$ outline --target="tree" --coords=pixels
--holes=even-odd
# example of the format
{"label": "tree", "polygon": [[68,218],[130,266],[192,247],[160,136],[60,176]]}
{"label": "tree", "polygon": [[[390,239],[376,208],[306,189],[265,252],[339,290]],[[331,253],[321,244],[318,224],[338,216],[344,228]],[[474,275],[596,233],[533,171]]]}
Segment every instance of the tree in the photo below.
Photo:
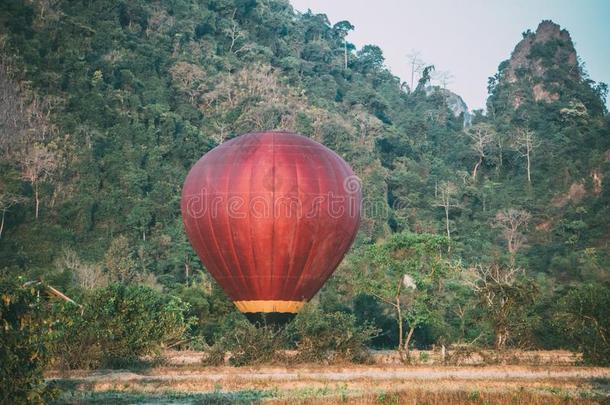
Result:
{"label": "tree", "polygon": [[487,155],[488,148],[494,141],[496,133],[491,125],[484,123],[480,123],[469,128],[465,131],[467,136],[472,140],[471,148],[476,154],[478,159],[473,169],[472,176],[473,180],[476,180],[477,172],[484,159]]}
{"label": "tree", "polygon": [[420,58],[421,54],[421,51],[412,50],[410,54],[407,55],[407,59],[411,68],[411,72],[410,89],[413,90],[415,74],[419,74],[422,70],[426,63]]}
{"label": "tree", "polygon": [[333,26],[333,30],[335,30],[342,39],[344,44],[344,69],[347,69],[348,61],[348,49],[346,37],[347,37],[349,31],[354,30],[355,27],[347,20],[343,20],[338,22]]}
{"label": "tree", "polygon": [[[455,200],[458,190],[457,186],[451,182],[443,182],[437,187],[436,198],[436,202],[434,205],[438,207],[443,207],[445,214],[445,220],[447,239],[450,243],[451,238],[451,234],[449,220],[449,212],[451,208],[461,208],[461,204]],[[450,245],[448,245],[448,249],[450,249]]]}
{"label": "tree", "polygon": [[592,284],[586,284],[576,288],[572,289],[560,300],[556,317],[563,331],[565,331],[568,342],[573,344],[575,348],[581,350],[585,361],[595,364],[607,366],[610,362],[610,289],[608,285]]}
{"label": "tree", "polygon": [[528,129],[522,128],[518,128],[516,137],[515,142],[518,151],[522,156],[526,158],[527,179],[529,184],[531,184],[531,158],[533,150],[539,146],[539,143],[533,131]]}
{"label": "tree", "polygon": [[138,276],[137,269],[137,264],[133,256],[133,252],[129,244],[129,240],[124,236],[122,235],[114,239],[113,239],[105,255],[105,264],[109,275],[110,281],[115,282],[126,283],[126,284],[134,282]]}
{"label": "tree", "polygon": [[440,84],[441,88],[446,89],[449,84],[451,83],[454,76],[450,71],[442,71],[438,70],[440,71],[435,71],[434,75],[433,75],[435,80]]}
{"label": "tree", "polygon": [[242,52],[246,52],[252,49],[253,45],[245,42],[246,36],[246,32],[240,28],[237,20],[235,17],[237,10],[235,8],[231,17],[223,31],[228,37],[230,41],[229,51],[237,55]]}
{"label": "tree", "polygon": [[54,336],[57,323],[50,317],[44,301],[45,289],[42,284],[25,285],[12,278],[0,278],[0,326],[0,395],[0,404],[42,404],[49,403],[51,391],[45,383],[44,374],[45,367],[50,357],[49,344]]}
{"label": "tree", "polygon": [[39,190],[39,185],[41,181],[45,181],[53,175],[59,164],[59,160],[57,154],[48,147],[41,144],[34,144],[23,154],[21,159],[22,177],[31,184],[34,190],[35,202],[35,218],[38,219],[39,215],[39,207],[40,203]]}
{"label": "tree", "polygon": [[470,284],[478,295],[483,305],[488,311],[495,335],[494,345],[497,350],[505,349],[517,322],[513,319],[524,306],[532,305],[535,294],[535,285],[530,281],[524,281],[520,278],[524,273],[522,269],[513,267],[505,267],[495,264],[490,265],[478,265],[471,269],[474,277]]}
{"label": "tree", "polygon": [[[441,281],[450,267],[450,263],[443,257],[441,252],[448,242],[446,238],[434,235],[403,232],[392,236],[385,242],[369,246],[362,251],[355,264],[355,282],[359,291],[373,296],[393,309],[398,326],[398,343],[397,350],[408,359],[411,341],[416,328],[424,324],[432,315],[432,311],[440,299]],[[404,331],[405,321],[408,329]]]}
{"label": "tree", "polygon": [[380,69],[383,65],[385,59],[382,50],[378,46],[374,45],[365,45],[358,53],[358,59],[362,68],[363,72],[374,71]]}
{"label": "tree", "polygon": [[493,221],[492,226],[501,229],[502,235],[507,242],[507,247],[510,257],[510,261],[511,265],[514,265],[516,253],[524,246],[527,239],[523,233],[523,229],[527,227],[532,215],[528,211],[510,208],[508,209],[498,211]]}
{"label": "tree", "polygon": [[191,104],[205,91],[202,88],[205,77],[205,72],[201,66],[185,62],[179,62],[172,66],[169,71],[173,81],[178,89],[188,95]]}
{"label": "tree", "polygon": [[423,91],[430,82],[431,80],[431,76],[435,69],[435,65],[429,65],[423,68],[421,76],[418,82],[417,90]]}

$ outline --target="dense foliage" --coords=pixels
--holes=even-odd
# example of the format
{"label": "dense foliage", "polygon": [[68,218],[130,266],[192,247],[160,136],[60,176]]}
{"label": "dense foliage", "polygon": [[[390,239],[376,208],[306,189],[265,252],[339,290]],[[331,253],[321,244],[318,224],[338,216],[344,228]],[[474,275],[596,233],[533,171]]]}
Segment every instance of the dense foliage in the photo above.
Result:
{"label": "dense foliage", "polygon": [[223,325],[223,329],[217,333],[216,342],[211,347],[207,348],[203,363],[207,365],[222,365],[228,357],[230,364],[237,366],[275,362],[283,364],[308,363],[312,362],[329,364],[344,362],[366,362],[369,358],[368,345],[370,341],[379,331],[367,323],[359,324],[355,316],[344,312],[325,312],[313,305],[308,305],[298,315],[294,321],[284,328],[271,325],[253,325],[240,316],[231,316]]}
{"label": "dense foliage", "polygon": [[[524,43],[490,80],[487,112],[456,116],[449,107],[447,89],[431,85],[433,66],[423,66],[417,83],[403,83],[384,67],[383,50],[371,44],[357,50],[347,41],[352,25],[345,20],[332,25],[324,14],[296,13],[286,0],[58,1],[7,0],[0,3],[0,212],[0,267],[5,275],[40,278],[73,295],[86,297],[83,315],[72,314],[64,328],[80,328],[83,321],[96,327],[85,330],[77,346],[108,353],[108,361],[93,353],[93,366],[157,348],[162,338],[148,323],[169,322],[170,331],[181,332],[183,317],[198,317],[192,332],[213,345],[238,317],[234,308],[208,276],[186,240],[179,215],[180,187],[189,167],[206,151],[241,132],[282,128],[297,131],[334,149],[350,163],[362,180],[365,199],[364,216],[354,250],[316,299],[321,315],[300,331],[319,328],[333,346],[343,341],[325,329],[329,322],[345,325],[346,331],[368,323],[383,331],[370,341],[376,347],[402,347],[474,342],[502,347],[576,347],[606,336],[589,323],[578,334],[559,320],[578,313],[567,311],[580,285],[590,283],[608,288],[610,210],[610,120],[605,107],[606,86],[589,80],[566,33],[555,34],[548,21],[541,26],[552,40],[544,42],[533,32],[524,33]],[[110,337],[123,335],[126,317],[135,322],[138,333],[156,343]],[[156,311],[161,301],[173,308],[166,315],[144,311],[135,318],[120,303]],[[158,293],[113,284],[144,284],[163,291]],[[160,295],[179,296],[187,305]],[[67,366],[83,366],[79,361],[66,360]],[[104,347],[88,344],[94,338],[103,343]],[[604,294],[591,296],[602,304]]]}
{"label": "dense foliage", "polygon": [[25,287],[14,281],[0,280],[0,403],[5,404],[42,404],[51,397],[52,391],[45,383],[43,377],[43,371],[50,356],[48,344],[51,340],[54,326],[44,309],[44,299],[39,296],[45,293],[41,286],[36,284]]}
{"label": "dense foliage", "polygon": [[83,296],[82,307],[70,306],[63,306],[57,309],[54,314],[57,318],[57,330],[53,346],[56,362],[62,369],[110,367],[130,365],[138,362],[141,356],[159,354],[160,350],[184,339],[190,325],[185,316],[189,307],[179,299],[167,296],[149,288],[141,286],[128,286],[116,284]]}
{"label": "dense foliage", "polygon": [[599,285],[586,284],[569,292],[562,298],[558,318],[563,330],[567,331],[569,341],[574,342],[576,349],[582,351],[585,360],[593,364],[610,365],[610,289]]}

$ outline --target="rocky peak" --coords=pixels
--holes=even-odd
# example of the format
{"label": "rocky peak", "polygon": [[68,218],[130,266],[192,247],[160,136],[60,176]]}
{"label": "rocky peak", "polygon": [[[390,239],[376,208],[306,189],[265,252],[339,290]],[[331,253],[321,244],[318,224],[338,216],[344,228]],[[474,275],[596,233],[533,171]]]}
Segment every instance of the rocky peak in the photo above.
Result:
{"label": "rocky peak", "polygon": [[[559,93],[553,88],[561,84],[557,82],[557,74],[550,75],[550,71],[555,71],[559,68],[564,74],[559,75],[566,79],[572,79],[579,80],[580,76],[577,55],[569,32],[550,20],[546,20],[541,22],[535,32],[528,31],[523,34],[523,39],[518,43],[506,65],[501,78],[508,84],[516,84],[527,82],[532,92],[534,101],[544,101],[548,102],[555,101],[559,98]],[[511,102],[515,108],[521,104],[523,96],[517,92]]]}
{"label": "rocky peak", "polygon": [[459,117],[463,113],[463,126],[469,126],[472,120],[472,116],[469,111],[468,107],[464,101],[461,96],[447,89],[443,88],[439,86],[426,86],[425,90],[427,97],[434,93],[438,93],[443,96],[448,107],[455,117]]}

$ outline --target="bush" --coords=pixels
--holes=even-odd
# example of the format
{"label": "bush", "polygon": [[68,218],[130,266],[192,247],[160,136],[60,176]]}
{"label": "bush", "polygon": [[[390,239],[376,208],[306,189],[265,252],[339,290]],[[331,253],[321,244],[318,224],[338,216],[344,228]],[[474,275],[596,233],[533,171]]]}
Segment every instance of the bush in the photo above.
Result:
{"label": "bush", "polygon": [[48,358],[47,344],[52,336],[52,325],[44,310],[41,296],[44,297],[44,288],[39,285],[24,287],[17,282],[2,280],[0,286],[0,403],[43,403],[53,392],[44,384],[43,370]]}
{"label": "bush", "polygon": [[294,321],[288,327],[288,334],[296,344],[298,350],[297,361],[306,362],[315,362],[322,361],[330,363],[339,361],[364,362],[369,359],[369,352],[366,345],[379,331],[368,324],[358,325],[355,316],[342,312],[325,313],[312,306],[307,306],[299,314]]}
{"label": "bush", "polygon": [[[379,331],[368,324],[359,325],[354,315],[342,312],[334,312],[326,313],[313,306],[306,306],[293,321],[284,328],[270,326],[258,327],[251,324],[241,315],[229,317],[222,325],[215,339],[215,344],[208,348],[202,364],[214,366],[224,364],[225,357],[228,353],[230,364],[238,366],[277,362],[323,362],[330,363],[343,361],[348,362],[365,362],[370,358],[366,345]],[[295,357],[287,355],[286,351],[292,345],[298,352]]]}
{"label": "bush", "polygon": [[76,368],[94,368],[102,366],[113,367],[129,365],[138,361],[141,356],[158,354],[164,345],[183,339],[192,321],[184,316],[189,306],[177,298],[169,297],[147,287],[116,284],[95,291],[84,297],[82,310],[65,306],[60,309],[63,329],[58,333],[58,338],[54,348],[56,359],[60,367],[69,369]]}
{"label": "bush", "polygon": [[231,365],[237,366],[241,366],[274,362],[274,361],[283,360],[281,350],[286,348],[286,335],[284,329],[269,327],[257,327],[248,322],[242,315],[231,318],[225,323],[214,345],[210,347],[203,361],[204,365],[211,365],[216,366],[224,363],[225,354],[230,354],[229,361]]}

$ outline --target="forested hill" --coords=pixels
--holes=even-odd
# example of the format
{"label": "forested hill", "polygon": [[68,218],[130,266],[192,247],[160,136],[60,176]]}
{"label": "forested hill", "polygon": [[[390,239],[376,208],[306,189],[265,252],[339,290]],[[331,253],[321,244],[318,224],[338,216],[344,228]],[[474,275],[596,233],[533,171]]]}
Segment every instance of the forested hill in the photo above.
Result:
{"label": "forested hill", "polygon": [[185,237],[179,214],[180,187],[190,166],[206,151],[240,133],[271,129],[293,130],[323,143],[345,157],[362,179],[366,201],[378,208],[365,213],[355,250],[403,231],[446,235],[451,241],[451,252],[466,266],[495,262],[521,267],[551,293],[573,283],[608,281],[610,212],[610,122],[604,103],[606,87],[588,79],[567,32],[551,22],[543,22],[536,32],[526,31],[509,60],[502,62],[490,81],[487,114],[477,112],[468,126],[448,108],[446,90],[429,86],[433,67],[426,67],[412,88],[385,68],[382,50],[373,44],[357,49],[348,41],[352,25],[346,21],[331,23],[324,14],[296,13],[286,0],[59,1],[4,1],[0,3],[1,176],[0,187],[3,219],[0,243],[0,265],[5,273],[44,277],[62,288],[72,289],[74,273],[102,274],[113,268],[119,280],[145,280],[173,291],[202,269]]}

